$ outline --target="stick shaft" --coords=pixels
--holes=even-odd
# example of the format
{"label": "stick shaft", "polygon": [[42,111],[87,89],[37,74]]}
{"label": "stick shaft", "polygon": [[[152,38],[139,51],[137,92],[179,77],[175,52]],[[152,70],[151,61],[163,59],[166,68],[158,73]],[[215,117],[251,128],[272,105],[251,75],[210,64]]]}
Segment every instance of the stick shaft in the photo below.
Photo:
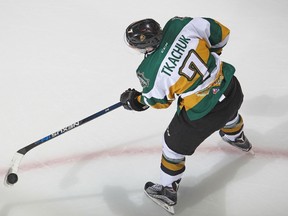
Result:
{"label": "stick shaft", "polygon": [[119,102],[106,108],[92,115],[87,117],[68,126],[63,128],[60,130],[53,133],[26,146],[18,150],[17,153],[24,155],[29,151],[37,146],[38,146],[50,140],[67,132],[90,121],[119,107],[123,105],[121,104],[123,103]]}

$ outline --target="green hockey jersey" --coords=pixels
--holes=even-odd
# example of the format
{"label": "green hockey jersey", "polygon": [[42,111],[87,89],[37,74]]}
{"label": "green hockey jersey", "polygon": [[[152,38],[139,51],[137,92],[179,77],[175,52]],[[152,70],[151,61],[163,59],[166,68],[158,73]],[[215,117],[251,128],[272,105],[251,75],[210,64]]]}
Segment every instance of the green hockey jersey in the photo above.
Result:
{"label": "green hockey jersey", "polygon": [[213,19],[207,18],[174,17],[167,22],[163,29],[163,37],[159,46],[155,51],[147,55],[141,63],[137,70],[137,75],[143,88],[141,96],[137,99],[142,103],[148,105],[154,108],[160,109],[169,107],[174,100],[178,98],[178,105],[177,112],[183,109],[185,109],[190,120],[195,120],[204,116],[212,110],[218,102],[220,98],[230,82],[235,70],[233,66],[220,60],[219,55],[228,41],[230,30],[220,23]]}

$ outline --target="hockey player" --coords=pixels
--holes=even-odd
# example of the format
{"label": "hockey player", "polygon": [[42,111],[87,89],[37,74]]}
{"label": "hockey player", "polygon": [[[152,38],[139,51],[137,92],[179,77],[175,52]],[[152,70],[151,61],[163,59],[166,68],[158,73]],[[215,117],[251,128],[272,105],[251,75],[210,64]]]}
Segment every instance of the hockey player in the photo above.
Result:
{"label": "hockey player", "polygon": [[248,153],[252,146],[244,134],[243,129],[243,119],[238,112],[243,100],[243,94],[238,80],[234,75],[235,69],[231,64],[221,61],[220,56],[223,48],[228,42],[230,30],[216,20],[209,18],[174,17],[167,22],[163,29],[154,19],[144,19],[130,24],[126,30],[126,38],[128,45],[144,54],[144,58],[136,72],[143,88],[141,92],[130,88],[121,94],[120,100],[126,110],[144,111],[151,107],[158,109],[168,108],[175,99],[177,99],[177,110],[164,135],[162,146],[161,173],[160,183],[147,182],[144,188],[147,195],[159,204],[168,208],[177,204],[177,191],[179,183],[185,170],[185,156],[192,155],[197,147],[214,132],[218,131],[224,141]]}

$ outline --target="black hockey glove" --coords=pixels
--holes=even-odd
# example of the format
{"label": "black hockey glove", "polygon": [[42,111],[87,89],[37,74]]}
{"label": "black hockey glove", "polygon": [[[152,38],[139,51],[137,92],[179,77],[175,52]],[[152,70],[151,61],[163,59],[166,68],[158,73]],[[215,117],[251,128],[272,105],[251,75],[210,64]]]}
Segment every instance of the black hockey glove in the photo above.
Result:
{"label": "black hockey glove", "polygon": [[137,97],[142,94],[141,93],[134,89],[129,88],[129,89],[122,93],[120,97],[120,101],[125,109],[129,110],[142,111],[143,111],[149,108],[149,106],[141,104],[142,103],[138,102]]}

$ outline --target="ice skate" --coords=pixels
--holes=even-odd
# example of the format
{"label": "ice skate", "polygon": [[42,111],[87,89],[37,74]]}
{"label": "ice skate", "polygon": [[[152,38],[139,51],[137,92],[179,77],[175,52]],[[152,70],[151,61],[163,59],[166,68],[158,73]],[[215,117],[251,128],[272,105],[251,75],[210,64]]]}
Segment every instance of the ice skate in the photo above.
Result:
{"label": "ice skate", "polygon": [[163,208],[170,213],[173,214],[175,213],[174,209],[174,205],[176,205],[177,201],[177,188],[173,189],[172,187],[164,187],[163,185],[157,184],[151,182],[147,182],[145,185],[144,190],[145,194],[157,204]]}
{"label": "ice skate", "polygon": [[227,138],[224,133],[220,130],[219,133],[223,140],[231,145],[240,149],[243,151],[247,152],[251,150],[252,146],[248,139],[247,138],[244,134],[244,132],[243,132],[239,135],[240,136],[236,138],[235,141],[232,141]]}

